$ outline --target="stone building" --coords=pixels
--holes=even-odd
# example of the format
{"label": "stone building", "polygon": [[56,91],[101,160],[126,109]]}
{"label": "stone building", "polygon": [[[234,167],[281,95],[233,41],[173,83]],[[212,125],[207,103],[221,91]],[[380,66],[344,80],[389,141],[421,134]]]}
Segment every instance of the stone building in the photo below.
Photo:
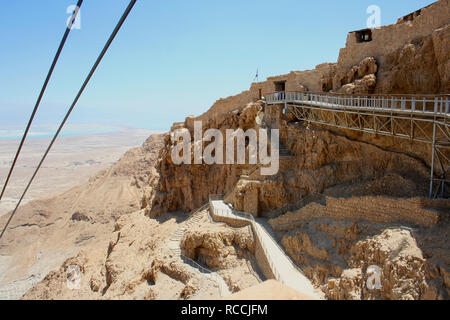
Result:
{"label": "stone building", "polygon": [[450,32],[449,23],[450,17],[449,0],[439,0],[433,4],[402,17],[394,24],[384,26],[374,29],[366,29],[350,32],[347,36],[346,46],[340,50],[339,57],[337,63],[324,63],[317,66],[314,70],[298,71],[293,71],[288,74],[270,77],[266,81],[252,83],[250,89],[234,96],[217,100],[209,111],[196,119],[208,120],[247,104],[252,101],[260,99],[273,92],[295,91],[304,92],[328,92],[354,94],[386,93],[421,94],[450,93]]}

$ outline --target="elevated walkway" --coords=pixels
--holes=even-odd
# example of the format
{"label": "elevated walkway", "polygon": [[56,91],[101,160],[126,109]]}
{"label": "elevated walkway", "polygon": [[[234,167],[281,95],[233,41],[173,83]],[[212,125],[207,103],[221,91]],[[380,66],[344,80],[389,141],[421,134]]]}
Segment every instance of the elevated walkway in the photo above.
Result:
{"label": "elevated walkway", "polygon": [[293,114],[299,120],[318,125],[335,127],[342,129],[387,136],[430,144],[431,149],[430,174],[430,198],[437,197],[448,197],[447,189],[450,185],[450,95],[446,94],[438,95],[352,95],[317,93],[285,92],[277,92],[266,96],[266,105],[283,105],[285,113]]}

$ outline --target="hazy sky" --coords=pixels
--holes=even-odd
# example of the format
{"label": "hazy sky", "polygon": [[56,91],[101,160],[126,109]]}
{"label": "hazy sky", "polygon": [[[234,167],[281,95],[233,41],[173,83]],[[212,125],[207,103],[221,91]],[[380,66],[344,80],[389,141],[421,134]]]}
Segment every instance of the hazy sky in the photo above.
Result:
{"label": "hazy sky", "polygon": [[[116,124],[153,129],[168,129],[173,122],[182,121],[190,114],[198,115],[206,111],[216,100],[248,89],[259,67],[261,79],[295,70],[310,69],[323,62],[336,62],[340,48],[344,46],[347,32],[365,27],[368,16],[366,10],[369,5],[378,5],[381,9],[382,24],[394,23],[397,18],[429,4],[431,0],[379,0],[311,1],[289,0],[268,1],[264,0],[190,1],[174,0],[139,0],[86,90],[70,120],[70,124]],[[0,129],[25,126],[63,33],[68,15],[65,11],[69,5],[75,4],[77,0],[3,0],[0,17]],[[36,126],[59,123],[100,51],[129,2],[128,0],[85,0],[81,12],[81,30],[72,30],[45,96],[36,120]]]}

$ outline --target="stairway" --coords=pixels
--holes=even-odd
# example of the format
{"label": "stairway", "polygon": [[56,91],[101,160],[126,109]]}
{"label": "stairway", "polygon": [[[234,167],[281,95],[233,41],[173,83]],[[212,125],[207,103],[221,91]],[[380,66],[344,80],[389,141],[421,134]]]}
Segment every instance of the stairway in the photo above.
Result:
{"label": "stairway", "polygon": [[200,211],[196,213],[178,228],[172,235],[169,242],[168,246],[173,254],[177,257],[181,256],[181,251],[180,244],[186,230],[199,223],[200,221],[204,216],[205,212],[204,211]]}

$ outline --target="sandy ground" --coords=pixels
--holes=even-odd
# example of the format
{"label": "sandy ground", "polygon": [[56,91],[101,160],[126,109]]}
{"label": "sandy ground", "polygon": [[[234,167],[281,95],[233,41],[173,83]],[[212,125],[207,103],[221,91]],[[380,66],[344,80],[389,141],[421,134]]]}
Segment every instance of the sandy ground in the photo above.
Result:
{"label": "sandy ground", "polygon": [[[24,204],[35,199],[48,198],[61,193],[88,180],[93,175],[99,171],[112,165],[127,151],[131,148],[139,146],[152,134],[161,132],[142,129],[129,129],[125,131],[78,136],[64,137],[59,138],[34,181],[25,198]],[[0,217],[14,208],[41,157],[45,151],[50,140],[45,138],[33,138],[28,140],[24,146],[20,157],[3,199],[0,203]],[[20,140],[0,140],[0,185],[2,188]]]}
{"label": "sandy ground", "polygon": [[[23,204],[35,199],[48,199],[84,183],[102,169],[108,168],[115,163],[130,149],[141,145],[150,135],[161,132],[141,129],[128,129],[116,132],[66,137],[62,137],[57,141],[30,189]],[[73,245],[65,246],[61,241],[60,246],[46,248],[45,246],[35,254],[31,247],[26,247],[18,258],[0,253],[0,299],[17,299],[25,292],[56,266],[61,264],[68,257],[74,255],[78,252],[79,248]],[[0,216],[5,215],[13,209],[17,202],[49,143],[49,139],[37,138],[31,138],[25,144],[4,198],[0,203]],[[19,142],[19,140],[0,140],[0,185],[2,188]],[[23,268],[29,265],[32,266],[24,272]],[[16,259],[23,257],[21,263]],[[29,248],[30,254],[25,254]]]}

